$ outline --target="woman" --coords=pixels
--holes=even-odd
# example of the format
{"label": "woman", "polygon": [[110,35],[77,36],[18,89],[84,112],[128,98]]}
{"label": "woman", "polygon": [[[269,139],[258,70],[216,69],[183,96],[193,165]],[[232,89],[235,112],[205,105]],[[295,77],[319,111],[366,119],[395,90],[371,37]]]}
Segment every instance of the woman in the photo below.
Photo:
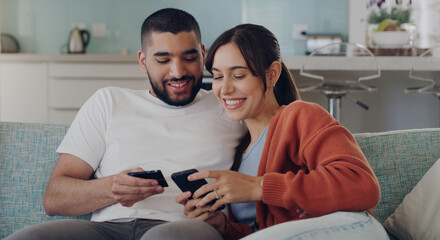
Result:
{"label": "woman", "polygon": [[[233,120],[244,120],[249,130],[237,150],[233,170],[205,171],[190,175],[189,180],[212,178],[212,182],[205,185],[195,192],[192,200],[189,200],[191,193],[183,193],[176,198],[177,202],[185,205],[184,213],[190,218],[203,220],[214,226],[225,239],[238,239],[259,230],[275,225],[281,224],[248,236],[257,239],[305,238],[310,237],[333,239],[349,238],[362,239],[362,233],[368,239],[388,239],[387,235],[381,224],[376,221],[369,210],[379,202],[380,190],[376,177],[352,135],[317,104],[309,103],[300,100],[290,72],[281,60],[279,45],[273,34],[264,27],[250,24],[243,24],[229,30],[220,35],[211,46],[206,62],[206,69],[213,74],[213,92],[224,107],[229,118]],[[214,210],[225,204],[230,204],[229,217]],[[213,199],[218,199],[213,205],[208,205]]]}

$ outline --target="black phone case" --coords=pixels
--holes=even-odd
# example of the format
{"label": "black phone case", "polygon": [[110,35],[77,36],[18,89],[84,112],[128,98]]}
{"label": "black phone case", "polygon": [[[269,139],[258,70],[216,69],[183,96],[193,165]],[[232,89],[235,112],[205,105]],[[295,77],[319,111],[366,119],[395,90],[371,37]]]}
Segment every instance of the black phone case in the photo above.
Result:
{"label": "black phone case", "polygon": [[[189,169],[179,172],[173,173],[171,176],[172,179],[176,184],[182,191],[183,192],[189,191],[193,193],[198,189],[205,184],[207,184],[207,182],[205,179],[201,179],[196,181],[190,181],[188,180],[188,176],[196,172],[198,172],[198,170],[194,169]],[[224,205],[217,209],[217,211],[220,210],[224,209]],[[210,205],[214,204],[216,200],[214,200],[209,203]],[[206,194],[202,196],[203,198]],[[192,196],[189,198],[192,199]]]}
{"label": "black phone case", "polygon": [[179,172],[173,173],[171,176],[172,179],[181,190],[183,192],[189,191],[193,193],[198,189],[205,184],[207,184],[207,181],[203,179],[195,181],[188,181],[187,177],[192,174],[196,172],[199,172],[195,169],[190,169]]}
{"label": "black phone case", "polygon": [[158,181],[158,184],[162,186],[163,187],[168,187],[168,185],[161,171],[162,170],[153,170],[151,171],[132,172],[127,173],[129,174],[128,175],[145,179],[154,179]]}

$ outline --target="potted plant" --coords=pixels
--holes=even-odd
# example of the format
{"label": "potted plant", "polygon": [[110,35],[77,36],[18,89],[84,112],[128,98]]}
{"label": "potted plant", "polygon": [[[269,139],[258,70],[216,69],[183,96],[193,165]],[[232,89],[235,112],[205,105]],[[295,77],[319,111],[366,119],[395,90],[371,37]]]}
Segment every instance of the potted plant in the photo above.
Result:
{"label": "potted plant", "polygon": [[412,0],[369,0],[367,3],[367,9],[369,9],[367,35],[367,44],[371,47],[398,48],[414,45],[414,36],[415,26],[411,24],[410,25]]}
{"label": "potted plant", "polygon": [[369,9],[368,24],[378,24],[386,19],[390,19],[393,20],[398,21],[398,25],[408,23],[410,22],[412,0],[407,0],[405,4],[403,0],[370,0],[367,4],[367,8]]}

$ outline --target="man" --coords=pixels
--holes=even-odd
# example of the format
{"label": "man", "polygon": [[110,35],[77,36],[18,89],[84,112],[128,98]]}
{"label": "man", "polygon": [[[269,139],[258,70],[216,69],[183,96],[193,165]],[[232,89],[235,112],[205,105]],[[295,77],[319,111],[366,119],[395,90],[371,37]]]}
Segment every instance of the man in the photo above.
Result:
{"label": "man", "polygon": [[[231,166],[236,145],[243,132],[243,126],[228,120],[223,110],[212,93],[200,89],[201,85],[205,52],[197,22],[189,13],[175,9],[162,9],[149,16],[143,23],[141,35],[142,49],[137,53],[141,70],[147,74],[153,90],[143,91],[115,88],[100,89],[83,105],[58,149],[59,158],[48,184],[44,199],[45,210],[48,215],[76,216],[92,212],[92,221],[66,220],[50,222],[28,227],[11,235],[9,239],[151,239],[147,231],[166,222],[174,232],[177,228],[194,229],[195,236],[204,236],[210,238],[219,237],[215,230],[202,221],[178,221],[186,218],[180,205],[173,200],[181,192],[170,178],[171,173],[191,168],[202,170],[211,169],[225,169]],[[161,170],[170,186],[165,188],[159,185],[157,180],[132,177],[126,173],[143,170]]]}

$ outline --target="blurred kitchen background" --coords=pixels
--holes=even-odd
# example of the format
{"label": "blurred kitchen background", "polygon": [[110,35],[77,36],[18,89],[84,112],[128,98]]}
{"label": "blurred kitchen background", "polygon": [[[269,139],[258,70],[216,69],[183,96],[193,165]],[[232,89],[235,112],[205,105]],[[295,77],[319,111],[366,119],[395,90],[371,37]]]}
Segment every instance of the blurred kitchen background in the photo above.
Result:
{"label": "blurred kitchen background", "polygon": [[[11,34],[17,38],[21,46],[21,52],[49,54],[56,54],[65,51],[64,46],[74,25],[78,25],[82,28],[86,28],[91,34],[91,40],[87,48],[87,53],[103,53],[116,54],[127,51],[129,55],[137,52],[140,46],[140,35],[139,30],[145,17],[157,10],[166,7],[173,7],[185,10],[193,14],[200,24],[203,41],[208,48],[217,36],[227,29],[244,22],[250,22],[264,25],[274,32],[279,39],[283,55],[305,55],[305,37],[300,35],[293,39],[292,32],[294,27],[305,28],[312,32],[321,33],[334,33],[341,34],[346,40],[348,35],[348,0],[246,0],[224,0],[218,1],[208,0],[110,0],[0,0],[0,32]],[[298,29],[298,32],[305,29]]]}
{"label": "blurred kitchen background", "polygon": [[[434,94],[404,92],[408,88],[423,86],[429,84],[409,78],[409,73],[415,62],[424,66],[426,71],[433,76],[438,76],[440,71],[440,58],[436,54],[435,61],[419,59],[417,55],[430,48],[440,44],[440,0],[397,0],[402,6],[412,5],[410,23],[415,30],[412,42],[390,48],[368,43],[368,28],[378,26],[369,22],[370,9],[366,5],[372,2],[376,5],[381,0],[0,0],[0,29],[1,35],[0,72],[0,121],[41,122],[70,124],[82,104],[100,87],[115,86],[138,89],[145,89],[150,84],[138,67],[136,54],[140,47],[140,29],[145,17],[161,8],[172,7],[186,10],[198,20],[202,34],[202,41],[208,49],[216,37],[226,30],[241,23],[252,23],[264,25],[274,33],[280,42],[282,57],[300,84],[308,84],[310,80],[300,76],[299,71],[308,59],[313,48],[333,41],[358,43],[369,47],[374,53],[382,76],[367,82],[379,90],[372,92],[353,92],[342,98],[341,123],[353,132],[375,132],[401,129],[440,127],[440,98]],[[68,54],[68,42],[75,27],[89,32],[89,43],[85,48],[85,54]],[[334,64],[325,71],[343,71],[354,76],[365,68],[364,64],[354,62],[350,58],[340,59],[333,57],[325,61]],[[322,92],[301,92],[302,99],[318,103],[328,109],[328,99]],[[368,111],[355,104],[358,99],[370,107]],[[396,0],[386,0],[382,7],[395,4]]]}

